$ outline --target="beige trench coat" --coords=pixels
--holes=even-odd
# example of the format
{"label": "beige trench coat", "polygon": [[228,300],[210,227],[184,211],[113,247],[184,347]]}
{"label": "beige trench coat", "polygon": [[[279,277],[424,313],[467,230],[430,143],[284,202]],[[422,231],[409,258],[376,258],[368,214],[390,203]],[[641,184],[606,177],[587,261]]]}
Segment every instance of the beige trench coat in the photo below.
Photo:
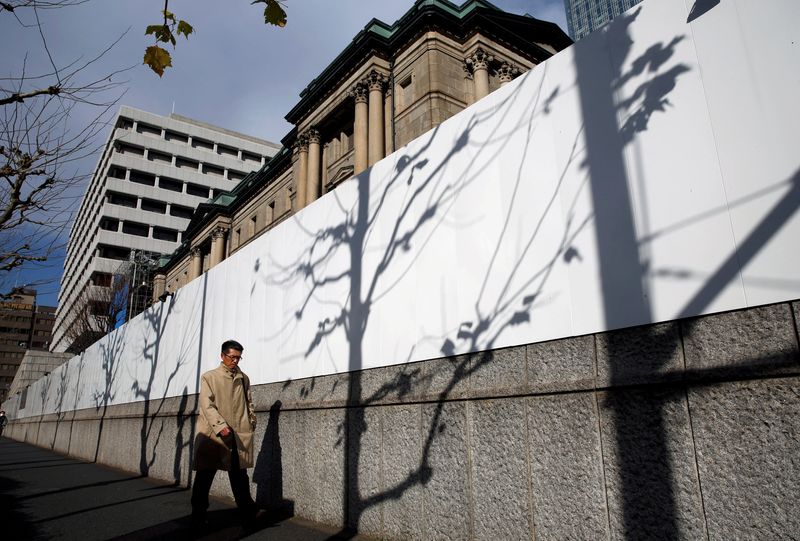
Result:
{"label": "beige trench coat", "polygon": [[241,370],[231,371],[223,363],[216,368],[206,372],[201,376],[199,396],[199,410],[194,447],[193,470],[213,469],[229,470],[231,466],[231,452],[218,435],[227,425],[233,431],[239,456],[240,468],[253,467],[253,434],[256,422],[249,379]]}

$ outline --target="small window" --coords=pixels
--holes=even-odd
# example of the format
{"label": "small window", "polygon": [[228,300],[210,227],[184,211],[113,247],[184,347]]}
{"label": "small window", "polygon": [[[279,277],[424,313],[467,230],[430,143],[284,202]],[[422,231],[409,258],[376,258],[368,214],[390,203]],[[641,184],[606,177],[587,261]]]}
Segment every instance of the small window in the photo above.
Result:
{"label": "small window", "polygon": [[196,137],[192,137],[192,147],[205,150],[213,151],[214,146],[213,142]]}
{"label": "small window", "polygon": [[108,273],[98,272],[94,272],[91,277],[91,281],[93,285],[97,286],[106,287],[111,287],[113,278],[112,274]]}
{"label": "small window", "polygon": [[191,219],[194,212],[192,208],[186,207],[179,205],[175,204],[171,204],[170,209],[170,215],[181,218],[187,219]]}
{"label": "small window", "polygon": [[188,136],[184,134],[168,130],[165,133],[165,139],[169,141],[179,142],[184,143],[188,143]]}
{"label": "small window", "polygon": [[251,238],[255,235],[257,222],[257,215],[254,215],[250,217],[250,218],[248,226],[248,237]]}
{"label": "small window", "polygon": [[142,237],[149,237],[149,225],[128,221],[123,222],[122,231],[123,233]]}
{"label": "small window", "polygon": [[199,166],[199,162],[196,161],[178,157],[175,163],[176,167],[181,168],[186,168],[191,169],[198,170]]}
{"label": "small window", "polygon": [[153,227],[153,239],[168,241],[173,242],[177,242],[178,238],[178,232],[174,230],[165,228],[157,227]]}
{"label": "small window", "polygon": [[129,178],[131,182],[142,184],[150,186],[155,186],[155,176],[151,174],[146,173],[134,170],[131,170]]}
{"label": "small window", "polygon": [[242,151],[242,160],[248,162],[259,164],[261,163],[261,156],[260,156],[256,154],[244,151]]}
{"label": "small window", "polygon": [[109,192],[107,197],[110,204],[118,205],[131,208],[136,208],[138,200],[137,197],[113,192]]}
{"label": "small window", "polygon": [[137,125],[137,132],[142,134],[160,137],[161,135],[161,128],[140,122]]}
{"label": "small window", "polygon": [[267,204],[266,209],[266,225],[271,224],[275,217],[275,201],[272,201]]}
{"label": "small window", "polygon": [[168,177],[159,177],[159,187],[170,191],[179,192],[183,192],[183,182],[178,180],[172,179]]}
{"label": "small window", "polygon": [[126,172],[124,168],[113,166],[108,169],[108,177],[119,179],[125,179]]}
{"label": "small window", "polygon": [[144,148],[120,142],[117,142],[117,151],[122,154],[129,154],[139,156],[144,156]]}
{"label": "small window", "polygon": [[168,154],[160,152],[154,150],[150,150],[148,154],[148,160],[161,163],[170,164],[172,163],[172,156]]}
{"label": "small window", "polygon": [[209,196],[209,188],[207,187],[192,183],[187,183],[187,187],[186,192],[190,195],[199,197],[208,198]]}
{"label": "small window", "polygon": [[130,119],[124,117],[120,117],[117,122],[117,123],[116,127],[121,129],[130,130],[133,126],[133,121]]}
{"label": "small window", "polygon": [[102,258],[112,259],[119,260],[128,260],[129,258],[130,250],[123,248],[111,246],[102,245],[98,245],[98,256]]}
{"label": "small window", "polygon": [[238,157],[238,150],[232,147],[226,146],[227,145],[217,144],[217,153],[221,155],[226,155],[236,157]]}
{"label": "small window", "polygon": [[119,230],[119,220],[115,218],[104,217],[100,222],[100,229],[108,231],[113,231],[115,232]]}
{"label": "small window", "polygon": [[145,211],[157,213],[162,214],[166,214],[166,203],[150,199],[142,198],[141,203],[141,209]]}
{"label": "small window", "polygon": [[240,181],[245,178],[246,174],[242,172],[234,170],[229,169],[228,172],[228,179],[231,180],[236,181]]}
{"label": "small window", "polygon": [[219,176],[221,177],[224,176],[224,169],[220,167],[209,164],[202,164],[202,172],[205,174],[209,174]]}
{"label": "small window", "polygon": [[237,228],[235,231],[234,240],[234,246],[237,247],[240,245],[241,241],[241,228]]}

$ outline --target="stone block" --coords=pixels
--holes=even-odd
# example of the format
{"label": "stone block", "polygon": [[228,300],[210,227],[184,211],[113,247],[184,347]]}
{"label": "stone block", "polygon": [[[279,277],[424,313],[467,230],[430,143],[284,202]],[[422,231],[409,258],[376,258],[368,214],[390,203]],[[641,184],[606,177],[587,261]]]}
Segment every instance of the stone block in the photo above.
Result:
{"label": "stone block", "polygon": [[[360,380],[361,390],[359,403],[364,405],[393,404],[416,400],[422,391],[423,381],[423,363],[417,362],[365,370],[358,373]],[[355,373],[350,377],[356,377]]]}
{"label": "stone block", "polygon": [[53,448],[55,440],[56,423],[52,421],[45,421],[43,420],[38,423],[39,427],[36,436],[35,445],[49,449]]}
{"label": "stone block", "polygon": [[423,462],[422,443],[422,416],[420,404],[383,407],[382,433],[383,446],[382,485],[379,497],[383,500],[383,534],[387,539],[406,540],[423,540],[421,516],[423,516],[422,497],[423,485],[427,480],[429,465]]}
{"label": "stone block", "polygon": [[583,336],[527,345],[527,390],[532,393],[559,391],[593,389],[595,384],[595,340],[593,335]]}
{"label": "stone block", "polygon": [[604,466],[611,535],[612,539],[693,539],[706,538],[699,481],[696,466],[687,402],[683,386],[619,390],[598,393]]}
{"label": "stone block", "polygon": [[53,450],[62,454],[68,454],[69,452],[70,435],[72,430],[72,424],[71,415],[65,414],[60,416],[60,418],[56,420],[56,426],[54,440]]}
{"label": "stone block", "polygon": [[471,429],[473,512],[473,539],[480,540],[528,540],[532,538],[531,504],[530,499],[525,401],[522,397],[490,400],[480,400],[469,402]]}
{"label": "stone block", "polygon": [[471,362],[469,380],[469,396],[474,397],[486,397],[505,396],[519,394],[525,390],[526,372],[526,346],[520,346],[476,353],[471,356]]}
{"label": "stone block", "polygon": [[676,380],[682,378],[684,362],[677,323],[672,322],[630,328],[596,335],[597,359],[597,387],[604,387]]}
{"label": "stone block", "polygon": [[345,526],[344,499],[344,487],[346,476],[345,450],[347,445],[346,434],[346,409],[311,410],[309,419],[312,432],[315,436],[315,443],[313,448],[309,450],[314,462],[315,481],[317,485],[316,498],[314,502],[315,511],[310,518],[319,522],[337,527]]}
{"label": "stone block", "polygon": [[346,413],[347,427],[348,478],[347,482],[348,510],[348,525],[361,532],[378,536],[382,530],[382,500],[380,495],[382,466],[381,446],[382,430],[382,408],[374,407],[362,408],[349,408]]}
{"label": "stone block", "polygon": [[423,447],[423,479],[428,479],[423,485],[423,538],[428,539],[438,539],[455,540],[471,538],[472,528],[467,440],[466,402],[442,402],[423,405],[422,418],[422,426],[423,438],[426,443]]}
{"label": "stone block", "polygon": [[475,358],[468,355],[461,355],[426,361],[422,363],[422,381],[420,385],[420,400],[450,400],[467,397],[469,390],[469,373],[473,365]]}
{"label": "stone block", "polygon": [[609,539],[609,529],[597,406],[594,393],[572,393],[528,398],[528,430],[530,442],[531,469],[535,531],[537,540],[583,539]]}
{"label": "stone block", "polygon": [[710,539],[796,539],[800,530],[800,509],[798,502],[800,481],[800,378],[795,378],[734,382],[691,388],[689,395],[700,476]]}
{"label": "stone block", "polygon": [[95,460],[99,442],[98,441],[100,433],[100,424],[99,420],[75,420],[72,426],[72,433],[70,439],[70,447],[69,452],[70,456],[89,461]]}
{"label": "stone block", "polygon": [[796,301],[792,303],[793,316],[794,314],[795,331],[800,341],[800,301]]}
{"label": "stone block", "polygon": [[287,435],[286,430],[292,421],[292,413],[281,411],[281,404],[276,402],[267,413],[261,412],[257,414],[257,424],[254,436],[254,449],[255,457],[251,480],[256,501],[267,508],[277,510],[286,510],[290,504],[286,498],[285,484],[290,477],[287,471],[291,466],[292,434]]}
{"label": "stone block", "polygon": [[316,458],[318,434],[314,431],[318,428],[312,418],[319,413],[315,410],[300,410],[295,412],[296,416],[296,432],[294,462],[294,469],[296,473],[295,498],[295,510],[298,515],[314,520],[316,515],[315,508],[318,499],[319,483],[319,473],[318,462]]}
{"label": "stone block", "polygon": [[778,304],[718,314],[681,321],[686,359],[687,377],[691,379],[711,379],[748,376],[797,373],[800,368],[800,355],[798,351],[797,336],[790,305],[786,304]]}

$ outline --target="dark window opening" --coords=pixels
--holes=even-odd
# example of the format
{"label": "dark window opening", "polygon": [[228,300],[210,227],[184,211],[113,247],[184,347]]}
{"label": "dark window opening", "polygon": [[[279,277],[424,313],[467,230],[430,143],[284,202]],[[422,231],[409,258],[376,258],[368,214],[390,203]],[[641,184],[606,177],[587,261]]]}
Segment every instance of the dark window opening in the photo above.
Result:
{"label": "dark window opening", "polygon": [[199,185],[192,183],[187,183],[187,188],[186,192],[190,195],[207,198],[209,197],[209,188],[204,186]]}
{"label": "dark window opening", "polygon": [[104,217],[100,222],[100,228],[103,230],[116,232],[119,228],[119,220],[115,218]]}
{"label": "dark window opening", "polygon": [[119,193],[109,192],[108,195],[108,202],[112,204],[118,205],[131,208],[137,208],[137,197]]}
{"label": "dark window opening", "polygon": [[192,160],[187,159],[178,157],[175,164],[179,168],[187,168],[197,170],[199,166],[199,162]]}
{"label": "dark window opening", "polygon": [[238,157],[238,149],[219,144],[217,146],[217,153],[221,155],[227,155],[235,157]]}
{"label": "dark window opening", "polygon": [[154,150],[150,150],[148,154],[148,159],[151,161],[155,161],[170,164],[172,163],[172,156],[168,154],[160,152]]}
{"label": "dark window opening", "polygon": [[192,142],[192,146],[196,148],[208,150],[214,151],[213,150],[214,145],[212,141],[205,140],[201,138],[193,137]]}
{"label": "dark window opening", "polygon": [[220,167],[209,164],[203,164],[202,169],[203,174],[211,174],[220,176],[224,176],[224,169]]}
{"label": "dark window opening", "polygon": [[178,192],[183,192],[183,182],[173,179],[166,177],[159,177],[159,187],[168,190]]}
{"label": "dark window opening", "polygon": [[176,141],[184,143],[188,143],[188,136],[184,134],[172,131],[167,130],[165,133],[166,140],[171,141]]}
{"label": "dark window opening", "polygon": [[149,237],[149,225],[135,222],[126,221],[123,222],[122,231],[124,233],[142,237]]}
{"label": "dark window opening", "polygon": [[131,170],[130,175],[130,181],[133,182],[150,186],[155,186],[155,176],[141,171]]}
{"label": "dark window opening", "polygon": [[109,168],[108,174],[108,178],[109,177],[120,179],[125,179],[125,169],[120,167],[113,166]]}
{"label": "dark window opening", "polygon": [[143,198],[141,202],[141,209],[146,211],[158,213],[162,214],[166,213],[166,203],[159,201],[148,199]]}
{"label": "dark window opening", "polygon": [[190,219],[194,212],[192,208],[182,206],[173,203],[170,207],[170,215],[181,218]]}
{"label": "dark window opening", "polygon": [[153,229],[153,239],[175,242],[178,240],[178,232],[174,230],[165,228],[155,227]]}

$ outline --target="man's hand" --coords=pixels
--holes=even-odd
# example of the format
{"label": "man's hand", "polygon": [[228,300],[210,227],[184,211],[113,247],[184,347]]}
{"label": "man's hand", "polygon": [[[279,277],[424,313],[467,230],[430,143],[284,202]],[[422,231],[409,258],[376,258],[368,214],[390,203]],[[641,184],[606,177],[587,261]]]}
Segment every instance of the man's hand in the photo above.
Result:
{"label": "man's hand", "polygon": [[235,442],[233,431],[227,426],[217,434],[219,435],[225,445],[230,449],[234,448]]}

